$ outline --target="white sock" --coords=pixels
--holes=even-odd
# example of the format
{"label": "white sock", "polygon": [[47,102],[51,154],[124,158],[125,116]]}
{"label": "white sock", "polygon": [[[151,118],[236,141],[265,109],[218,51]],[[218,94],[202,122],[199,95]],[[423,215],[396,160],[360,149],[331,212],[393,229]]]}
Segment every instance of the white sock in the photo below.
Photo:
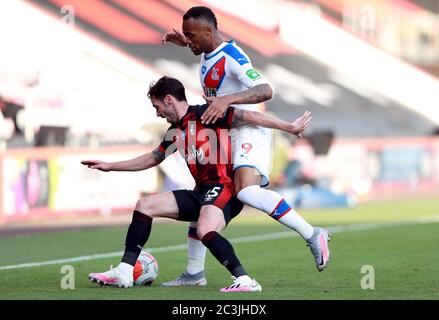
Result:
{"label": "white sock", "polygon": [[260,210],[270,215],[274,219],[300,234],[305,240],[311,238],[313,234],[314,228],[289,206],[285,200],[277,193],[271,190],[263,189],[259,185],[254,185],[245,188],[240,191],[237,196],[240,201],[252,207]]}
{"label": "white sock", "polygon": [[131,279],[133,278],[133,274],[134,266],[124,262],[121,262],[117,267],[119,271],[124,278]]}
{"label": "white sock", "polygon": [[306,240],[311,238],[313,234],[314,230],[314,228],[305,220],[293,209],[291,208],[289,212],[288,212],[283,216],[276,221],[278,221],[284,225],[294,230],[299,233],[302,237],[302,238]]}
{"label": "white sock", "polygon": [[207,249],[204,245],[201,240],[199,240],[196,233],[197,229],[196,230],[197,223],[191,223],[189,227],[188,234],[188,258],[187,273],[191,274],[195,274],[204,271],[204,265]]}

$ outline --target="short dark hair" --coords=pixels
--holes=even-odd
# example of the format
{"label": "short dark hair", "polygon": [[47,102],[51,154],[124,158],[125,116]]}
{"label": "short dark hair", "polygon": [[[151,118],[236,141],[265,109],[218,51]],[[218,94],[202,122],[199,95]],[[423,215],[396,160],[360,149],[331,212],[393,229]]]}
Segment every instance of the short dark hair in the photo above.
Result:
{"label": "short dark hair", "polygon": [[216,30],[217,28],[217,20],[215,15],[211,9],[207,7],[203,6],[196,6],[191,8],[185,13],[183,17],[183,21],[193,18],[194,20],[202,19],[213,25]]}
{"label": "short dark hair", "polygon": [[168,93],[179,101],[187,101],[185,93],[185,89],[182,83],[178,80],[167,76],[163,76],[156,82],[151,82],[148,93],[148,99],[153,97],[162,101]]}

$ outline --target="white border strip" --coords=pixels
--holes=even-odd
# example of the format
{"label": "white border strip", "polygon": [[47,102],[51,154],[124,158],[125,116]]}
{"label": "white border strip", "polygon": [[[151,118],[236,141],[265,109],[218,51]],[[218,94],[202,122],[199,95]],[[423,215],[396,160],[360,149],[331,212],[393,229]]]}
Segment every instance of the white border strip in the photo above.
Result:
{"label": "white border strip", "polygon": [[[397,222],[374,223],[343,225],[329,227],[328,230],[333,233],[339,233],[357,231],[362,231],[379,229],[383,228],[396,227],[415,224],[439,223],[439,215],[436,216],[423,217],[412,220],[401,221]],[[28,268],[62,264],[85,261],[109,258],[120,257],[124,254],[122,251],[98,254],[81,256],[69,258],[37,262],[23,263],[14,265],[0,266],[0,270],[8,270]],[[250,236],[233,238],[229,239],[232,243],[244,243],[262,241],[275,239],[279,239],[298,236],[298,234],[290,231],[283,232],[280,232],[262,235]],[[180,244],[171,246],[152,248],[147,248],[146,250],[151,253],[158,252],[169,252],[183,250],[187,249],[187,244]]]}

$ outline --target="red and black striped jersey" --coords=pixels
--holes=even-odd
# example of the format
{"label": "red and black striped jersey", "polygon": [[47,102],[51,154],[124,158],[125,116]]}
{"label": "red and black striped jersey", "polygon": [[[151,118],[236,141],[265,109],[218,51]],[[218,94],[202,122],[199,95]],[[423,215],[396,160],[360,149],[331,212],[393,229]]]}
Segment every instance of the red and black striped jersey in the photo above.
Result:
{"label": "red and black striped jersey", "polygon": [[177,124],[169,127],[164,138],[159,147],[166,157],[178,150],[184,158],[195,181],[198,188],[206,184],[212,184],[219,183],[224,185],[229,184],[233,186],[232,176],[233,166],[231,159],[231,143],[228,129],[231,127],[234,111],[234,107],[229,107],[223,118],[218,119],[214,124],[205,125],[201,123],[201,116],[208,107],[207,103],[206,105],[189,106],[187,112],[180,120]]}

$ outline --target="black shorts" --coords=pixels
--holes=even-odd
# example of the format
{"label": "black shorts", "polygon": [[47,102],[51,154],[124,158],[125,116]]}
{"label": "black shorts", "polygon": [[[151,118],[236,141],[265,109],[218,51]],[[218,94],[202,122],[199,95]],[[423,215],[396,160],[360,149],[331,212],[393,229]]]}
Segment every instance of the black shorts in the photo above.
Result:
{"label": "black shorts", "polygon": [[226,224],[240,213],[244,205],[233,195],[233,187],[220,184],[213,184],[211,185],[206,185],[201,188],[194,190],[175,190],[173,193],[176,199],[179,210],[179,216],[177,220],[191,222],[198,221],[201,207],[205,205],[214,205],[222,210]]}

